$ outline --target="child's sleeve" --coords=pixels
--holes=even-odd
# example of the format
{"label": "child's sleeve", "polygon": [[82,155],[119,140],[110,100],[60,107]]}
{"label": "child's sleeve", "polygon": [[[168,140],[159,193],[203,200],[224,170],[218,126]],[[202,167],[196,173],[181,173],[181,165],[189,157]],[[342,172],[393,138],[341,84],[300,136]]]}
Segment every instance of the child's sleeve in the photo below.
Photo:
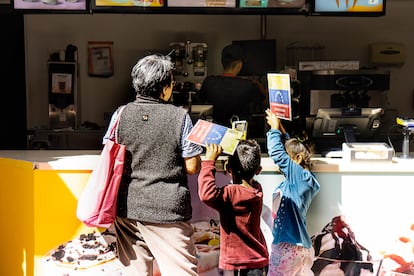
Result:
{"label": "child's sleeve", "polygon": [[289,135],[287,133],[283,134],[278,130],[276,130],[272,129],[268,131],[267,136],[268,155],[279,168],[282,173],[286,175],[289,164],[291,161],[290,157],[288,155],[285,150],[284,146],[284,142],[282,140],[288,139]]}
{"label": "child's sleeve", "polygon": [[223,196],[222,194],[223,188],[217,187],[215,179],[216,168],[215,167],[215,161],[211,160],[206,160],[202,162],[200,173],[198,177],[198,192],[200,200],[211,207],[217,209],[219,205],[222,200]]}

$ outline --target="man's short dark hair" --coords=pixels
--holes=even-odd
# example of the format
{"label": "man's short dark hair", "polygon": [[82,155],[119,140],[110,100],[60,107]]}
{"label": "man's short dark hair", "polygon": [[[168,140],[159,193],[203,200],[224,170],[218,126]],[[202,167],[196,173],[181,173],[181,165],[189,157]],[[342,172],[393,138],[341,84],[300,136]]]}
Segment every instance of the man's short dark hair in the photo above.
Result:
{"label": "man's short dark hair", "polygon": [[228,163],[228,167],[235,176],[242,179],[247,180],[253,178],[261,164],[261,151],[260,146],[257,141],[252,139],[242,140],[239,143],[233,156],[229,156]]}
{"label": "man's short dark hair", "polygon": [[231,64],[237,61],[243,61],[244,59],[244,53],[242,47],[238,45],[232,44],[225,46],[222,51],[221,61],[224,68],[228,68]]}

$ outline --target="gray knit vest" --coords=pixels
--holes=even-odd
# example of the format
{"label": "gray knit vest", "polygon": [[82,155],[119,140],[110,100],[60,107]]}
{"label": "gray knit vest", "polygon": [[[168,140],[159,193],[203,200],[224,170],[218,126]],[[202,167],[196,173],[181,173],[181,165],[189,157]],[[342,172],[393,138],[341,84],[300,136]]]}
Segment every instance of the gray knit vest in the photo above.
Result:
{"label": "gray knit vest", "polygon": [[190,193],[187,181],[181,147],[181,138],[186,111],[182,108],[154,100],[138,98],[135,102],[128,104],[121,114],[118,131],[118,141],[127,147],[127,169],[129,178],[121,184],[118,200],[118,215],[145,222],[162,223],[171,223],[190,220],[192,212]]}

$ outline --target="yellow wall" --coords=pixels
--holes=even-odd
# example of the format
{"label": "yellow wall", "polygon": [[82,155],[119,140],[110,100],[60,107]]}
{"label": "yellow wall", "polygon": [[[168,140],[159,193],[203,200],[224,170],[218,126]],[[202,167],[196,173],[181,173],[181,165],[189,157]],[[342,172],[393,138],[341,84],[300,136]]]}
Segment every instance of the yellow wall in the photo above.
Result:
{"label": "yellow wall", "polygon": [[60,244],[70,240],[82,233],[89,232],[91,229],[83,225],[76,217],[76,208],[77,200],[90,174],[89,170],[58,171],[54,170],[35,170],[31,162],[0,158],[0,175],[2,176],[0,186],[0,217],[2,224],[0,231],[4,250],[0,250],[0,275],[15,276],[23,276],[42,275],[41,259],[52,249]]}
{"label": "yellow wall", "polygon": [[0,250],[0,275],[20,276],[23,275],[33,275],[34,259],[29,257],[34,255],[34,238],[33,234],[34,230],[33,205],[34,205],[33,190],[34,192],[33,183],[34,175],[33,166],[31,162],[18,161],[0,158],[0,205],[0,217],[1,221],[0,234],[2,238],[2,244],[3,250]]}

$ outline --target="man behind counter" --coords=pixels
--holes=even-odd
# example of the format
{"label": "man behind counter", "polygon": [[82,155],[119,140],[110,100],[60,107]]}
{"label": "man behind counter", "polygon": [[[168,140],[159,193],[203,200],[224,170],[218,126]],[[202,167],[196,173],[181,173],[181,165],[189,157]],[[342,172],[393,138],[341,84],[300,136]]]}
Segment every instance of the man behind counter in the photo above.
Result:
{"label": "man behind counter", "polygon": [[248,127],[248,137],[257,137],[256,133],[249,133],[249,129],[252,129],[253,125],[250,116],[252,113],[264,114],[264,109],[266,98],[266,93],[263,87],[256,83],[248,79],[237,77],[242,68],[244,59],[243,50],[240,46],[232,44],[223,48],[222,53],[221,60],[223,67],[223,71],[222,75],[216,76],[209,76],[204,80],[199,93],[200,98],[213,105],[213,111],[212,118],[215,123],[229,127],[231,127],[231,119],[234,114],[241,120],[247,120],[249,124]]}

